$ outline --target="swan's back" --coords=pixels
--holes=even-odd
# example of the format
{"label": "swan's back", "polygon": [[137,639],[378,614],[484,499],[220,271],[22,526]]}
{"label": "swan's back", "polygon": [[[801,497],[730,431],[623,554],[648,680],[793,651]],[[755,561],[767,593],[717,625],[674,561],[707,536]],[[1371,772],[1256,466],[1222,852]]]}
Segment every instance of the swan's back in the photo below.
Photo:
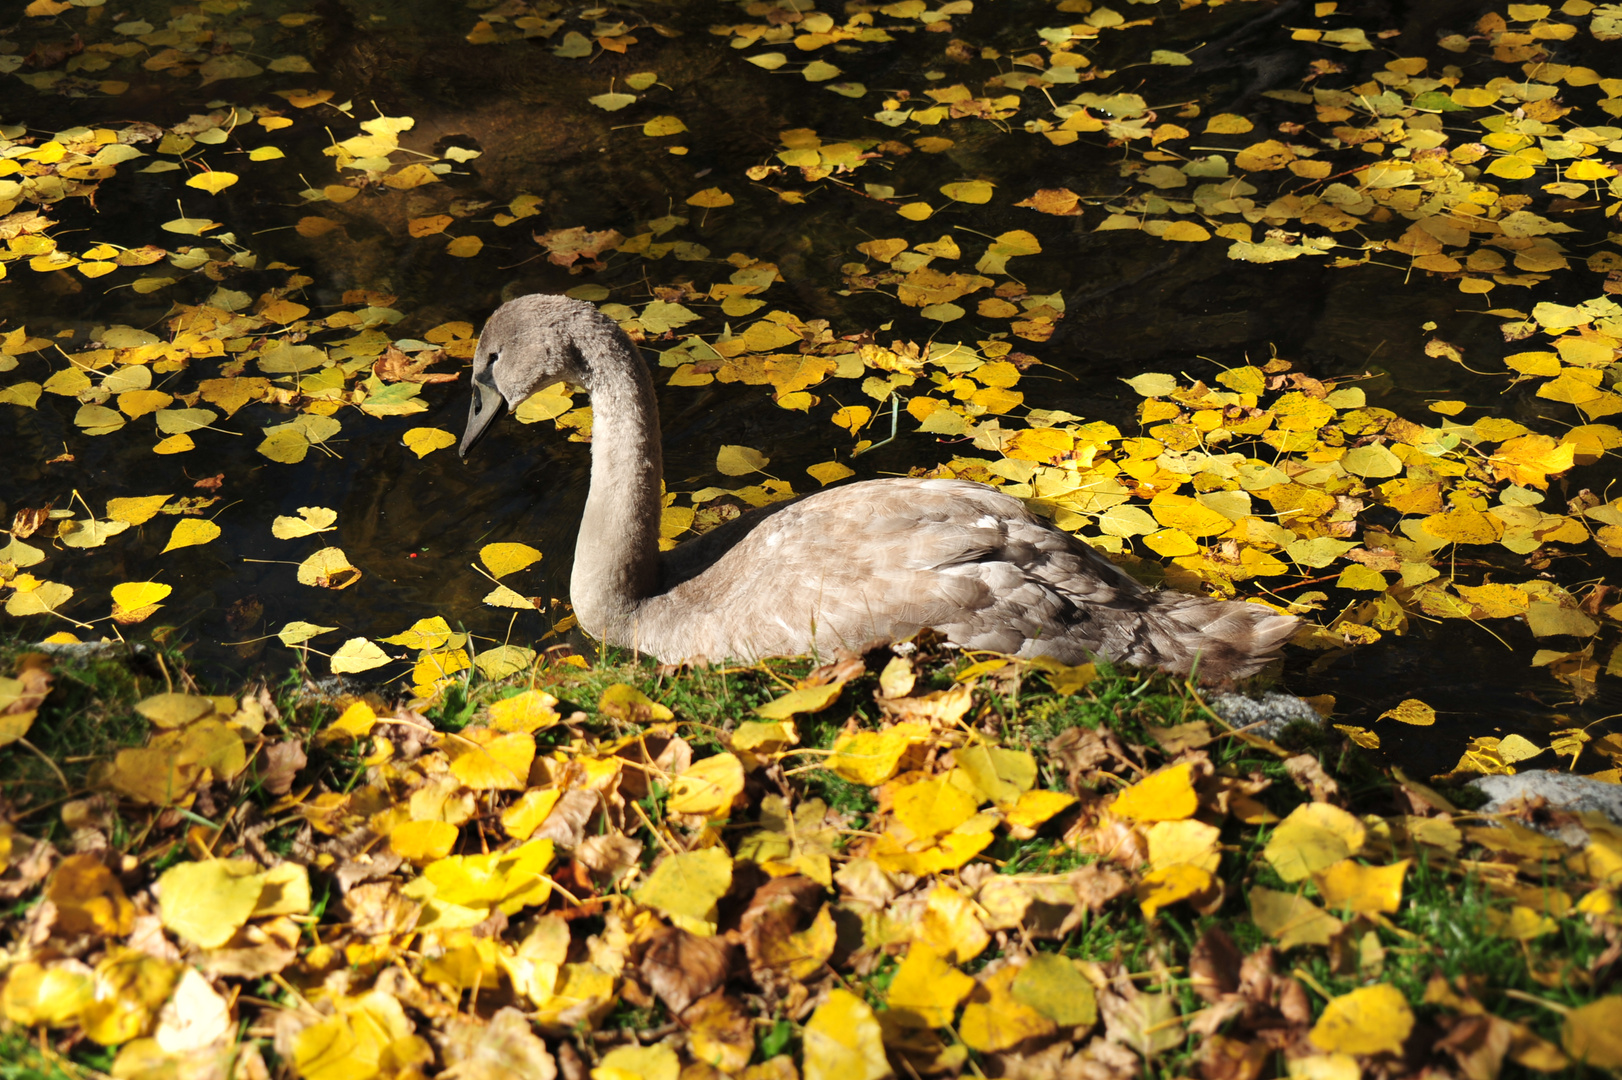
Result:
{"label": "swan's back", "polygon": [[1020,501],[978,483],[954,480],[896,478],[853,484],[823,491],[678,547],[662,559],[660,592],[639,606],[632,646],[668,661],[800,654],[904,638],[926,627],[938,630],[956,645],[1023,656],[1047,655],[1071,664],[1102,656],[1137,664],[1187,671],[1198,653],[1200,673],[1207,678],[1239,677],[1260,668],[1294,627],[1294,620],[1254,606],[1146,590],[1084,543],[1035,518]]}

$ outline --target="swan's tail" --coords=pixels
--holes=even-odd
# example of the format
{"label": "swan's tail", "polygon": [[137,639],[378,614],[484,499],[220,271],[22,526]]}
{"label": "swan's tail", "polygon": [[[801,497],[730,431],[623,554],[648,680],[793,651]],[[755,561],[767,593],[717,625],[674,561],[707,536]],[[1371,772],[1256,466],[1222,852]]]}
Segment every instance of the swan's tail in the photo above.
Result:
{"label": "swan's tail", "polygon": [[1251,676],[1276,657],[1299,624],[1295,617],[1278,613],[1260,604],[1220,601],[1168,591],[1154,593],[1129,655],[1120,658],[1141,666],[1157,666],[1184,676],[1193,671],[1202,682],[1222,682]]}

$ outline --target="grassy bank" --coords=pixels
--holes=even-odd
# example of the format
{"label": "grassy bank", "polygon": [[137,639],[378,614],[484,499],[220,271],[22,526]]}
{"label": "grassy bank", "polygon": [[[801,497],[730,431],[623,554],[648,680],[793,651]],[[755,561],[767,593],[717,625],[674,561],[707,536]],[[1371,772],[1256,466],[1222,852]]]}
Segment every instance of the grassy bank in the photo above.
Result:
{"label": "grassy bank", "polygon": [[1622,942],[1610,884],[1622,870],[1622,831],[1595,821],[1578,847],[1472,813],[1469,791],[1431,787],[1387,770],[1333,730],[1299,725],[1270,741],[1222,725],[1193,688],[1162,676],[1028,665],[936,652],[926,645],[912,654],[676,672],[616,657],[590,668],[567,656],[497,681],[452,672],[431,700],[319,694],[296,672],[272,686],[198,687],[176,654],[50,659],[13,644],[0,651],[0,731],[22,737],[0,748],[1,1076],[358,1078],[401,1075],[697,1078],[715,1076],[1352,1076],[1360,1066],[1395,1076],[1437,1068],[1468,1077],[1617,1065],[1622,1000],[1609,995]]}

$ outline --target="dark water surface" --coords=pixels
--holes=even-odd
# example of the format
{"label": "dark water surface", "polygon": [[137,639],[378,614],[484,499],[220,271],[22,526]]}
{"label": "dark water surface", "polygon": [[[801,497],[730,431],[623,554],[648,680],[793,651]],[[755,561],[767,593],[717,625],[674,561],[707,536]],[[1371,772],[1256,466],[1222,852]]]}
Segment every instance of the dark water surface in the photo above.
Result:
{"label": "dark water surface", "polygon": [[[737,3],[646,3],[612,10],[679,29],[679,38],[642,30],[627,55],[561,60],[544,41],[478,47],[465,41],[477,15],[459,3],[267,2],[251,9],[256,49],[306,54],[316,72],[208,85],[139,72],[123,95],[73,98],[0,83],[0,119],[41,132],[142,120],[169,126],[220,101],[254,105],[274,89],[321,86],[354,103],[354,114],[415,117],[401,145],[440,152],[450,144],[483,152],[430,192],[369,191],[338,208],[301,206],[298,190],[333,182],[328,131],[306,114],[274,140],[287,157],[242,168],[247,181],[215,198],[187,198],[185,209],[228,223],[241,245],[314,279],[299,298],[319,314],[353,288],[392,294],[405,318],[388,332],[413,338],[450,319],[479,324],[505,297],[601,282],[630,304],[647,298],[642,282],[725,280],[714,266],[614,259],[602,274],[578,276],[545,262],[530,233],[578,225],[635,234],[639,222],[678,212],[691,221],[667,237],[776,262],[785,278],[767,296],[772,305],[850,333],[894,322],[894,336],[923,340],[934,328],[879,294],[840,295],[841,269],[862,240],[898,234],[894,208],[861,195],[862,181],[931,194],[946,180],[986,176],[1010,192],[1062,186],[1088,197],[1117,192],[1122,151],[1093,138],[1060,147],[988,124],[954,124],[947,155],[914,154],[846,189],[822,184],[792,208],[740,173],[772,158],[780,130],[807,126],[829,138],[893,138],[870,118],[877,94],[854,101],[744,64],[711,24],[750,21]],[[220,541],[159,556],[173,519],[163,517],[88,552],[56,550],[46,568],[85,597],[153,575],[176,586],[157,618],[125,633],[173,627],[203,673],[227,681],[294,661],[275,639],[247,644],[297,618],[378,639],[434,614],[490,640],[532,644],[562,613],[509,614],[479,604],[492,585],[470,569],[482,544],[514,539],[543,549],[545,561],[509,582],[526,594],[565,598],[577,518],[587,491],[588,449],[539,426],[502,422],[464,465],[448,450],[418,460],[398,443],[408,425],[462,431],[466,383],[426,386],[430,411],[403,421],[346,411],[333,450],[284,466],[255,453],[260,427],[292,419],[291,411],[251,403],[191,453],[162,458],[122,437],[88,438],[72,423],[78,402],[46,393],[32,412],[0,406],[4,514],[81,494],[98,510],[112,496],[194,492],[194,481],[223,472]],[[1044,251],[1018,264],[1033,293],[1061,292],[1067,313],[1052,341],[1023,346],[1047,363],[1020,383],[1027,402],[1136,430],[1136,397],[1117,379],[1158,370],[1208,379],[1220,369],[1279,355],[1316,378],[1365,374],[1369,404],[1422,420],[1428,400],[1457,397],[1547,431],[1551,404],[1423,354],[1425,321],[1458,346],[1502,349],[1495,319],[1470,312],[1490,306],[1446,283],[1380,266],[1334,271],[1311,259],[1262,267],[1228,260],[1223,244],[1162,244],[1135,232],[1094,232],[1102,212],[1042,220],[1001,200],[970,218],[937,217],[940,228],[1039,229]],[[1521,732],[1533,739],[1622,712],[1622,690],[1608,677],[1585,705],[1528,660],[1538,646],[1521,621],[1414,620],[1410,632],[1333,658],[1292,650],[1281,683],[1296,694],[1334,693],[1338,721],[1366,726],[1401,699],[1418,696],[1438,710],[1435,728],[1378,725],[1387,753],[1422,774],[1447,769],[1471,736]],[[1154,13],[1153,27],[1096,39],[1095,66],[1123,67],[1154,48],[1193,52],[1195,65],[1122,71],[1109,87],[1252,117],[1263,133],[1277,104],[1262,92],[1293,87],[1318,51],[1289,39],[1312,6],[1293,2],[1175,10],[1176,4],[1122,6],[1129,18]],[[776,408],[766,388],[719,384],[660,389],[670,490],[734,483],[714,471],[720,443],[754,446],[771,458],[770,472],[808,490],[805,466],[848,454],[849,439],[826,421],[832,399],[806,414]],[[0,316],[45,336],[119,323],[160,331],[172,301],[201,301],[217,283],[193,279],[146,297],[63,273],[38,276],[15,264],[0,290]],[[921,34],[835,58],[868,88],[918,86],[952,37],[1014,53],[1031,49],[1035,28],[1078,18],[1026,0],[984,0],[947,35]],[[62,206],[61,220],[116,244],[160,243],[155,225],[175,216],[173,176],[123,171],[102,185],[94,212]],[[407,235],[403,222],[455,198],[491,201],[485,219],[522,191],[541,196],[542,214],[500,231],[485,229],[481,256],[462,260]],[[1362,23],[1403,30],[1387,52],[1336,55],[1355,70],[1430,51],[1438,34],[1466,28],[1486,7],[1476,2],[1360,6]],[[647,109],[603,113],[583,100],[633,71],[659,72],[659,112],[681,116],[691,130],[678,141],[614,129],[646,119]],[[936,465],[953,454],[904,417],[897,440],[851,463],[861,479]],[[297,585],[290,565],[327,542],[341,546],[365,577],[341,593]],[[338,532],[292,542],[273,539],[269,520],[304,506],[336,509]],[[1593,549],[1548,569],[1567,585],[1608,573]],[[1609,481],[1603,462],[1554,483],[1550,504]],[[681,200],[710,183],[738,198],[728,212],[706,214]],[[314,211],[342,217],[344,229],[308,240],[290,227]],[[226,284],[253,295],[286,282],[287,271],[252,270]],[[1511,574],[1529,575],[1522,558],[1498,548],[1471,550]],[[169,4],[128,3],[115,18],[169,19]],[[65,35],[31,20],[19,30],[24,50]],[[950,67],[948,83],[986,77],[994,65],[976,60]],[[1595,293],[1592,276],[1556,298],[1572,304]],[[295,29],[273,23],[288,12],[321,16]],[[337,139],[356,130],[328,113]],[[46,464],[67,447],[73,462]]]}

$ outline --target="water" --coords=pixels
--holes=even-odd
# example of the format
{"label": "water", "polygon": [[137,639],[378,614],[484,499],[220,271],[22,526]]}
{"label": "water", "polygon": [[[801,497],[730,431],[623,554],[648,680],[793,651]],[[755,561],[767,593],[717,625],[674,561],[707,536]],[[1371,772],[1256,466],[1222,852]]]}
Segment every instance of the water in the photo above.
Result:
{"label": "water", "polygon": [[[1223,243],[1166,244],[1134,232],[1094,232],[1103,212],[1053,218],[1009,205],[1035,188],[1065,187],[1088,199],[1123,192],[1122,150],[1095,136],[1064,146],[990,123],[954,123],[927,130],[955,140],[943,153],[890,154],[852,174],[853,187],[746,181],[744,169],[774,162],[781,130],[811,127],[825,139],[902,137],[870,120],[882,93],[979,80],[1010,65],[976,58],[982,45],[1011,57],[1037,47],[1036,29],[1073,19],[1047,4],[984,0],[946,34],[920,30],[846,52],[789,53],[796,64],[829,56],[870,91],[857,101],[746,64],[711,24],[755,22],[744,6],[718,3],[647,4],[561,11],[567,25],[550,40],[473,46],[474,10],[444,3],[203,5],[217,41],[248,33],[244,55],[305,55],[313,69],[198,85],[124,60],[107,73],[131,83],[120,96],[67,97],[8,82],[2,119],[44,134],[77,125],[124,128],[132,118],[168,127],[220,105],[279,105],[296,123],[270,137],[252,127],[200,155],[214,168],[239,168],[244,181],[215,198],[177,188],[176,173],[142,174],[122,165],[90,208],[72,199],[56,205],[62,235],[124,245],[189,243],[156,228],[181,211],[221,220],[264,269],[229,272],[226,286],[257,296],[299,274],[312,280],[295,297],[321,316],[356,288],[397,296],[394,338],[417,337],[447,320],[477,324],[507,296],[601,283],[625,304],[647,300],[646,286],[724,281],[732,252],[777,264],[784,278],[764,295],[770,307],[829,322],[834,331],[925,341],[937,327],[880,292],[845,294],[841,270],[864,239],[956,235],[964,244],[1014,228],[1038,232],[1043,250],[1014,264],[1031,292],[1062,294],[1067,314],[1049,342],[1015,341],[1045,363],[1019,383],[1028,403],[1112,422],[1134,435],[1137,398],[1117,379],[1156,370],[1209,379],[1221,369],[1278,355],[1314,377],[1362,376],[1369,403],[1423,421],[1427,401],[1457,397],[1552,432],[1550,403],[1423,354],[1424,322],[1474,356],[1505,351],[1488,304],[1445,283],[1387,268],[1332,269],[1313,259],[1262,267],[1228,260]],[[108,497],[200,493],[194,482],[220,473],[217,542],[160,555],[174,518],[161,517],[91,551],[57,550],[35,573],[74,585],[81,620],[102,614],[110,585],[153,577],[176,587],[157,617],[124,633],[177,635],[205,676],[231,681],[294,661],[269,634],[294,618],[340,628],[315,644],[389,635],[436,614],[488,641],[535,642],[563,611],[509,614],[479,604],[492,585],[471,568],[483,543],[516,539],[544,550],[543,563],[509,582],[526,595],[564,598],[589,451],[541,426],[501,422],[465,465],[444,449],[418,461],[398,441],[408,426],[461,430],[467,402],[462,384],[426,386],[427,412],[401,420],[342,410],[343,434],[295,466],[256,454],[262,427],[293,419],[290,410],[251,403],[186,455],[153,456],[151,430],[88,438],[72,423],[78,402],[46,393],[35,411],[0,406],[0,429],[10,435],[4,513],[84,496],[99,513]],[[1533,740],[1622,711],[1622,693],[1608,676],[1584,705],[1529,660],[1539,645],[1520,621],[1414,621],[1410,632],[1333,658],[1292,650],[1282,682],[1295,693],[1336,695],[1337,721],[1363,726],[1405,697],[1421,697],[1439,712],[1435,729],[1378,725],[1386,752],[1423,774],[1448,768],[1469,736],[1522,732]],[[1265,90],[1292,87],[1317,51],[1280,28],[1312,21],[1302,5],[1235,4],[1176,12],[1173,4],[1122,6],[1153,25],[1088,43],[1093,68],[1123,68],[1097,91],[1135,90],[1172,117],[1179,102],[1253,117],[1259,138],[1288,114]],[[670,490],[734,484],[713,469],[720,443],[757,447],[799,491],[813,488],[803,468],[837,455],[867,478],[934,466],[961,448],[918,433],[905,416],[896,442],[851,462],[849,438],[826,421],[834,405],[863,401],[853,384],[830,384],[810,414],[775,408],[767,388],[717,383],[702,388],[660,387]],[[93,327],[119,323],[159,330],[172,302],[201,302],[220,284],[196,274],[148,297],[66,272],[36,275],[14,261],[0,297],[5,323],[82,348]],[[437,184],[407,192],[373,187],[345,204],[304,204],[297,192],[341,179],[323,150],[377,113],[416,119],[401,147],[438,155],[449,145],[483,152]],[[576,275],[546,262],[531,234],[575,226],[633,234],[673,212],[690,220],[659,238],[704,245],[707,260],[611,258],[603,273]],[[1402,4],[1358,24],[1401,29],[1396,55],[1430,52],[1437,35],[1469,27],[1484,4]],[[914,227],[862,190],[874,182],[942,204],[940,183],[987,177],[1016,197],[947,210]],[[77,31],[88,44],[123,40],[106,23],[169,20],[169,6],[135,2],[95,22],[30,20],[20,34],[23,54]],[[567,60],[550,52],[566,31],[620,20],[663,23],[680,37],[640,28],[626,54]],[[365,576],[339,593],[296,584],[292,564],[326,543],[340,545]],[[485,240],[478,258],[449,258],[438,240],[409,237],[408,219],[488,201],[448,231]],[[272,538],[270,520],[314,504],[338,511],[337,532],[292,542]],[[605,113],[584,100],[650,70],[661,83],[633,108]],[[353,120],[326,107],[290,109],[271,91],[318,86],[352,103]],[[1542,571],[1568,584],[1605,574],[1604,557],[1591,547]],[[1551,504],[1611,479],[1603,461],[1555,482]],[[488,223],[516,194],[539,195],[541,213],[503,228]],[[1574,270],[1536,296],[1577,303],[1598,290]],[[1507,581],[1528,576],[1523,560],[1498,548],[1471,548]],[[682,117],[686,135],[651,139],[632,127],[657,114]],[[709,184],[725,188],[737,205],[707,212],[683,200]],[[1155,48],[1189,52],[1190,66],[1129,68]],[[291,227],[306,215],[330,216],[343,228],[309,239]],[[1356,73],[1380,68],[1386,52],[1332,54]],[[248,165],[227,150],[275,144],[286,157]],[[219,361],[201,359],[171,381],[179,391],[214,373]],[[1575,41],[1562,62],[1597,64],[1593,41]],[[46,362],[36,353],[5,379],[44,377]],[[771,185],[806,190],[803,205],[780,202]],[[975,340],[968,323],[944,327],[941,340]],[[710,306],[696,327],[710,335],[726,320]],[[291,27],[275,20],[306,12],[321,18]],[[1492,303],[1532,303],[1503,289]]]}

